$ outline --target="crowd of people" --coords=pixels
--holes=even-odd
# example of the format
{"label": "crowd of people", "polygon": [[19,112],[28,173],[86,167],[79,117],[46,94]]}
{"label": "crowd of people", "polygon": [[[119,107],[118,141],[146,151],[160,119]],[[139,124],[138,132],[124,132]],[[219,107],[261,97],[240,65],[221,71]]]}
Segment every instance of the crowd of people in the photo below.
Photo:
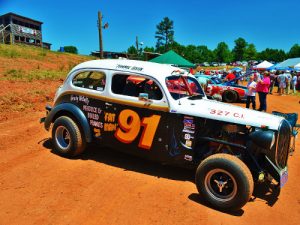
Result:
{"label": "crowd of people", "polygon": [[[300,74],[296,72],[290,73],[292,72],[288,71],[269,71],[271,72],[266,71],[261,74],[257,72],[252,73],[249,77],[247,85],[247,93],[246,108],[250,108],[250,103],[252,103],[252,109],[266,112],[267,108],[267,94],[273,94],[274,89],[277,85],[277,92],[280,96],[284,95],[288,95],[292,93],[296,93],[297,89],[300,89],[299,85],[300,83]],[[256,92],[258,95],[260,104],[258,110],[256,107]]]}
{"label": "crowd of people", "polygon": [[[198,74],[214,76],[225,82],[229,82],[231,81],[237,84],[245,79],[247,82],[247,93],[246,108],[250,108],[250,104],[252,105],[252,109],[266,112],[267,108],[267,95],[272,94],[276,90],[279,96],[294,94],[300,89],[300,71],[288,71],[290,70],[282,71],[274,71],[276,70],[262,72],[256,71],[247,72],[241,71],[227,70],[199,70]],[[258,95],[259,102],[259,106],[257,109],[256,99],[256,95]]]}

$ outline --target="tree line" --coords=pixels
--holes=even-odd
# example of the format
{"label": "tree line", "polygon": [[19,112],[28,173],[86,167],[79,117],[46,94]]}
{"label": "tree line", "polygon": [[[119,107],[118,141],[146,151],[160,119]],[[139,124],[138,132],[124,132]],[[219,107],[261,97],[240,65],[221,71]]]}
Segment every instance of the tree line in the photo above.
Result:
{"label": "tree line", "polygon": [[[214,62],[223,63],[227,63],[235,61],[265,60],[269,61],[278,62],[286,60],[284,59],[291,58],[300,57],[300,45],[296,44],[293,45],[287,53],[281,49],[277,49],[267,48],[259,53],[253,43],[248,43],[244,38],[240,37],[235,40],[235,44],[234,49],[230,50],[228,45],[224,42],[220,42],[214,50],[209,49],[207,46],[203,45],[195,46],[197,45],[190,45],[184,46],[174,40],[174,22],[167,17],[165,17],[156,27],[156,31],[155,35],[156,41],[156,47],[145,47],[143,50],[146,52],[154,52],[162,54],[170,50],[173,50],[179,54],[193,63]],[[127,51],[129,54],[138,55],[137,49],[133,46],[130,46]]]}

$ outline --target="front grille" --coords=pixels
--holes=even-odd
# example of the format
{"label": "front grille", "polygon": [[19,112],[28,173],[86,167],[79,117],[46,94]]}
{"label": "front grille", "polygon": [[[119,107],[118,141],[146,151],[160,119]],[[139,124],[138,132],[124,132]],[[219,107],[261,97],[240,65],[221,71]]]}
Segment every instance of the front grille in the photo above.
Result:
{"label": "front grille", "polygon": [[287,163],[288,156],[289,152],[290,141],[291,129],[289,122],[287,120],[283,120],[279,128],[278,134],[278,138],[276,156],[276,160],[277,166],[278,166],[282,169],[286,167]]}

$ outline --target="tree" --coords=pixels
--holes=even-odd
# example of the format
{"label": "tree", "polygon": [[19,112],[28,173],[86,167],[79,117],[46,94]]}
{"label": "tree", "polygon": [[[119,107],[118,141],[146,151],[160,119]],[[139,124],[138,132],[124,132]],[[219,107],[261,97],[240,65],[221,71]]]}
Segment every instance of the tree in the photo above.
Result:
{"label": "tree", "polygon": [[248,61],[251,60],[255,60],[257,56],[257,51],[255,45],[251,43],[251,44],[248,45],[245,51],[245,55],[244,59]]}
{"label": "tree", "polygon": [[284,51],[282,50],[266,48],[266,49],[259,53],[258,55],[258,59],[262,60],[266,60],[276,62],[280,62],[286,59],[286,55]]}
{"label": "tree", "polygon": [[213,61],[215,57],[214,58],[214,53],[209,49],[208,48],[208,47],[204,45],[199,45],[201,46],[197,46],[197,50],[199,53],[199,61],[196,63],[211,62]]}
{"label": "tree", "polygon": [[300,46],[297,44],[296,44],[292,46],[288,54],[289,57],[292,58],[300,57]]}
{"label": "tree", "polygon": [[136,48],[132,45],[132,46],[129,47],[127,51],[128,54],[137,55],[138,53]]}
{"label": "tree", "polygon": [[64,46],[64,51],[70,53],[74,54],[78,54],[78,51],[76,47],[74,46]]}
{"label": "tree", "polygon": [[[174,32],[173,21],[171,20],[167,17],[166,17],[156,26],[157,30],[155,34],[155,38],[157,39],[156,48],[161,51],[160,46],[161,47],[162,45],[164,48],[164,52],[165,52],[169,49],[169,45],[173,42],[174,38]],[[159,52],[161,53],[163,52]]]}
{"label": "tree", "polygon": [[216,61],[221,63],[222,62],[226,62],[226,63],[230,62],[232,57],[231,58],[231,53],[228,46],[225,42],[220,42],[214,52],[215,52],[215,57]]}
{"label": "tree", "polygon": [[155,52],[155,51],[154,47],[147,47],[147,45],[144,49],[144,52]]}
{"label": "tree", "polygon": [[246,48],[247,47],[247,43],[244,38],[239,37],[241,38],[236,39],[235,42],[235,46],[232,52],[233,54],[234,60],[236,61],[240,61],[244,60]]}
{"label": "tree", "polygon": [[184,55],[185,53],[185,49],[186,47],[182,45],[181,45],[175,41],[173,41],[169,47],[169,49],[174,51],[178,54],[180,55]]}
{"label": "tree", "polygon": [[200,56],[199,52],[197,51],[197,47],[194,45],[189,45],[185,47],[183,52],[182,55],[183,57],[192,62],[195,63],[199,62]]}

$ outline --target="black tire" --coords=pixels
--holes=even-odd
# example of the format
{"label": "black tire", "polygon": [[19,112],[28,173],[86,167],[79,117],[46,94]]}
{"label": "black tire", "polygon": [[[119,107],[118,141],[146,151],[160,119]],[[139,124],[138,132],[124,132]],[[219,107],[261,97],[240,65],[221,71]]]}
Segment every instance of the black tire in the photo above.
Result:
{"label": "black tire", "polygon": [[215,208],[222,211],[232,211],[237,210],[243,207],[249,200],[252,194],[254,185],[252,175],[249,169],[241,160],[234,156],[227,154],[216,154],[211,156],[210,156],[201,162],[197,169],[195,179],[196,185],[200,195],[210,204]]}
{"label": "black tire", "polygon": [[65,116],[61,116],[54,121],[54,124],[52,130],[52,140],[54,148],[54,151],[58,154],[65,157],[73,157],[78,155],[84,151],[86,144],[85,140],[77,124],[69,117]]}
{"label": "black tire", "polygon": [[238,94],[234,91],[230,90],[229,91],[225,91],[223,94],[223,101],[230,103],[232,103],[237,102],[238,98]]}

